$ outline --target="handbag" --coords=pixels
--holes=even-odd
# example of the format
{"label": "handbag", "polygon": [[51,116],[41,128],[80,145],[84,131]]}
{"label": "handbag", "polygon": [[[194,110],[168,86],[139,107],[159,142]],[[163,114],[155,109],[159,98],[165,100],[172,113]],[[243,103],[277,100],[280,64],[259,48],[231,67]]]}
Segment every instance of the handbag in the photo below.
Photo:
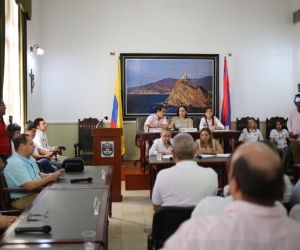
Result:
{"label": "handbag", "polygon": [[68,158],[64,160],[62,164],[62,168],[64,168],[66,172],[76,172],[83,171],[84,169],[84,162],[82,158],[78,157],[73,157],[75,158]]}

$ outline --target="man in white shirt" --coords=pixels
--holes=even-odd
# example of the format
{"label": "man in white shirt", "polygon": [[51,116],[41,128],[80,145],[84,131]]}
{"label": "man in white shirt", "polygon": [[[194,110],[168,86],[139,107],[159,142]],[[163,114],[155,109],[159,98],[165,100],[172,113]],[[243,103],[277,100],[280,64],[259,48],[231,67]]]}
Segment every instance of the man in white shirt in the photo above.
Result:
{"label": "man in white shirt", "polygon": [[155,183],[152,196],[153,209],[155,210],[162,206],[195,206],[203,198],[210,195],[216,195],[218,187],[218,178],[216,173],[213,169],[200,167],[193,159],[194,155],[194,141],[191,135],[184,133],[180,133],[174,137],[171,153],[176,165],[170,168],[162,170],[158,173]]}
{"label": "man in white shirt", "polygon": [[158,105],[156,108],[156,113],[154,114],[149,115],[146,120],[144,124],[144,128],[161,128],[169,126],[167,120],[165,116],[166,111],[166,107],[162,105]]}
{"label": "man in white shirt", "polygon": [[278,197],[282,196],[283,176],[283,169],[281,165],[280,157],[267,146],[258,142],[244,144],[238,147],[234,153],[230,162],[230,189],[234,202],[229,203],[219,216],[210,216],[193,218],[182,224],[178,230],[169,238],[165,244],[163,249],[178,249],[182,250],[187,249],[191,250],[196,249],[249,250],[255,249],[260,250],[286,249],[293,250],[300,249],[299,233],[300,231],[300,224],[284,216],[280,207],[274,204]]}
{"label": "man in white shirt", "polygon": [[[38,148],[43,150],[47,152],[56,152],[61,150],[57,147],[59,146],[50,146],[48,143],[47,135],[46,133],[47,125],[43,118],[37,118],[34,120],[34,124],[36,128],[36,134],[33,140],[35,144],[36,144]],[[57,160],[58,162],[62,162],[68,157],[64,157],[60,155],[57,155]],[[53,156],[51,160],[55,160]],[[42,153],[42,151],[39,152]]]}
{"label": "man in white shirt", "polygon": [[149,155],[157,155],[157,153],[161,153],[162,155],[171,154],[173,140],[171,137],[171,131],[167,126],[166,128],[162,128],[161,133],[161,138],[155,139],[151,148],[150,147]]}

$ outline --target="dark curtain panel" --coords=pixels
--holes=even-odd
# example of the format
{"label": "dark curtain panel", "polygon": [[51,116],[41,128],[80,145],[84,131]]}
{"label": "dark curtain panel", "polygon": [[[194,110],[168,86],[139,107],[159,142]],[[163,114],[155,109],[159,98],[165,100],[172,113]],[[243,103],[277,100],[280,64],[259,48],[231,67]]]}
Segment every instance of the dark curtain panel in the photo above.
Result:
{"label": "dark curtain panel", "polygon": [[4,69],[5,51],[5,0],[0,0],[0,98],[3,98],[3,89],[4,73]]}
{"label": "dark curtain panel", "polygon": [[25,125],[27,120],[27,81],[28,77],[27,66],[27,20],[31,20],[31,15],[32,11],[31,0],[16,0],[16,3],[19,4],[19,54],[20,62],[19,60],[20,66],[20,88],[21,110],[21,124]]}

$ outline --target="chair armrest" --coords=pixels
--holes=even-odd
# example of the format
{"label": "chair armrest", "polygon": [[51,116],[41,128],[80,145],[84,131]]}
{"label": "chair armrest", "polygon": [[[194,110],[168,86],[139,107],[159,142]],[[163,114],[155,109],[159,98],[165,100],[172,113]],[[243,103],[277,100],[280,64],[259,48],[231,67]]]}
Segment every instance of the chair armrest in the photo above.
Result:
{"label": "chair armrest", "polygon": [[61,150],[60,151],[64,150],[65,152],[66,148],[65,146],[59,146],[57,147]]}
{"label": "chair armrest", "polygon": [[8,211],[0,211],[0,212],[2,215],[11,216],[19,216],[21,214],[20,210],[12,210]]}

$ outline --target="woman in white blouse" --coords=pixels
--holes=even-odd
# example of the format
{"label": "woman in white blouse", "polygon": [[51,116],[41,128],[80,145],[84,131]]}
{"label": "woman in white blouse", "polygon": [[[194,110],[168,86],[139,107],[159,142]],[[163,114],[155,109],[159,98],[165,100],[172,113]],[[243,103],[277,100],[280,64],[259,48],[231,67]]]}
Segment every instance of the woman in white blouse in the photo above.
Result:
{"label": "woman in white blouse", "polygon": [[217,140],[213,139],[213,137],[212,133],[210,129],[206,127],[206,128],[201,129],[200,134],[200,139],[196,140],[194,144],[195,154],[214,154],[212,155],[219,154],[223,154],[224,152],[220,144]]}
{"label": "woman in white blouse", "polygon": [[155,139],[155,140],[151,148],[150,147],[149,155],[157,155],[157,153],[160,153],[164,155],[169,154],[171,154],[171,152],[173,140],[171,137],[171,130],[168,128],[162,128],[161,133],[161,138]]}
{"label": "woman in white blouse", "polygon": [[211,130],[216,130],[225,129],[224,125],[220,122],[218,118],[214,116],[211,108],[207,108],[205,114],[203,118],[202,116],[199,127],[200,130],[205,127],[207,127]]}
{"label": "woman in white blouse", "polygon": [[264,139],[259,129],[258,130],[254,119],[255,118],[250,118],[247,120],[246,127],[247,128],[244,128],[240,136],[238,141],[241,142],[246,142],[259,141],[264,140]]}
{"label": "woman in white blouse", "polygon": [[280,154],[282,161],[282,163],[285,169],[286,173],[288,172],[289,164],[289,148],[287,142],[287,140],[290,140],[289,136],[289,132],[285,129],[283,129],[283,125],[281,121],[277,119],[276,124],[276,128],[271,130],[270,135],[270,140],[275,143]]}

